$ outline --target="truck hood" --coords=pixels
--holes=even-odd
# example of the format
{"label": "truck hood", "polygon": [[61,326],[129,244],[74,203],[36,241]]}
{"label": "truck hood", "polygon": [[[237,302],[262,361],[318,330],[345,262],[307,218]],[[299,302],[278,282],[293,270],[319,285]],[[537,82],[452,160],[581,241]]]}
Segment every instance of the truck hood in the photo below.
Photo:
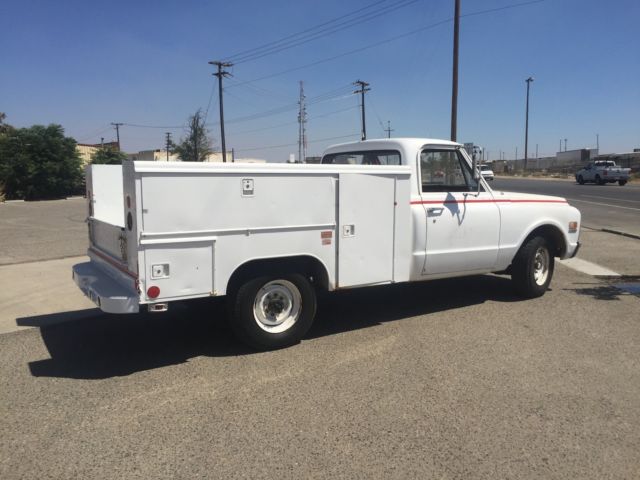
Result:
{"label": "truck hood", "polygon": [[543,203],[568,203],[566,198],[555,196],[540,195],[534,194],[503,191],[495,191],[493,192],[495,200],[502,202],[512,201],[515,203],[520,202]]}

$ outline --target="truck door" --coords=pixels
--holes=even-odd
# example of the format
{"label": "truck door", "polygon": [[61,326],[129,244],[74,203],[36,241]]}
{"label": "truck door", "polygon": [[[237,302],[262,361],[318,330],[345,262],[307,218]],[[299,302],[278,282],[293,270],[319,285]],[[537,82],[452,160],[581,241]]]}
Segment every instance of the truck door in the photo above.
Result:
{"label": "truck door", "polygon": [[490,271],[495,267],[499,247],[500,213],[492,194],[481,185],[479,194],[469,163],[457,147],[427,147],[421,153],[419,161],[421,181],[421,199],[426,211],[426,252],[422,275],[433,275],[477,271]]}

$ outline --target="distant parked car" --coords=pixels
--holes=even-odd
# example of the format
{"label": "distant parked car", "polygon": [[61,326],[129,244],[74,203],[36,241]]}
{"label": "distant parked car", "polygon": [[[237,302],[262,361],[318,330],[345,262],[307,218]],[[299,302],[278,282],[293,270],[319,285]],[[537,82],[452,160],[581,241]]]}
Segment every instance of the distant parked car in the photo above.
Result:
{"label": "distant parked car", "polygon": [[486,165],[480,165],[480,170],[482,177],[486,179],[487,180],[494,180],[494,173],[491,168],[490,166],[485,164]]}
{"label": "distant parked car", "polygon": [[587,166],[578,171],[575,176],[578,183],[582,185],[587,182],[592,182],[601,185],[608,183],[613,183],[617,182],[621,186],[625,185],[629,178],[630,169],[617,166],[615,162],[607,160],[608,161],[597,161],[587,164]]}

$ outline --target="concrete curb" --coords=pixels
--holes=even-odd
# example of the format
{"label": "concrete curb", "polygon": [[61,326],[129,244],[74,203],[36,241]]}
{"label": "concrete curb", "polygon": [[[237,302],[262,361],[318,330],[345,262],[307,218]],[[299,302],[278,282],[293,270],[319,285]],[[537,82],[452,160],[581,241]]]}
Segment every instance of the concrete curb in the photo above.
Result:
{"label": "concrete curb", "polygon": [[640,240],[640,235],[630,234],[630,233],[614,230],[612,229],[602,228],[601,231],[608,233],[610,233],[627,237]]}

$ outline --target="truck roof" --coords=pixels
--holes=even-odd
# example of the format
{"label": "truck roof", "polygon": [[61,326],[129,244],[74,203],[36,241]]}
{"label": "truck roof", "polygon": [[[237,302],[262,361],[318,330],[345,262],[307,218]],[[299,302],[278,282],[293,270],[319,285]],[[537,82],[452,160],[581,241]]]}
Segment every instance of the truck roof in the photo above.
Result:
{"label": "truck roof", "polygon": [[405,151],[418,149],[427,144],[431,144],[463,147],[460,143],[450,141],[450,140],[427,138],[408,137],[406,138],[389,138],[371,139],[355,142],[350,142],[332,145],[326,148],[324,154],[331,153],[335,153],[336,151],[353,150],[396,149]]}

